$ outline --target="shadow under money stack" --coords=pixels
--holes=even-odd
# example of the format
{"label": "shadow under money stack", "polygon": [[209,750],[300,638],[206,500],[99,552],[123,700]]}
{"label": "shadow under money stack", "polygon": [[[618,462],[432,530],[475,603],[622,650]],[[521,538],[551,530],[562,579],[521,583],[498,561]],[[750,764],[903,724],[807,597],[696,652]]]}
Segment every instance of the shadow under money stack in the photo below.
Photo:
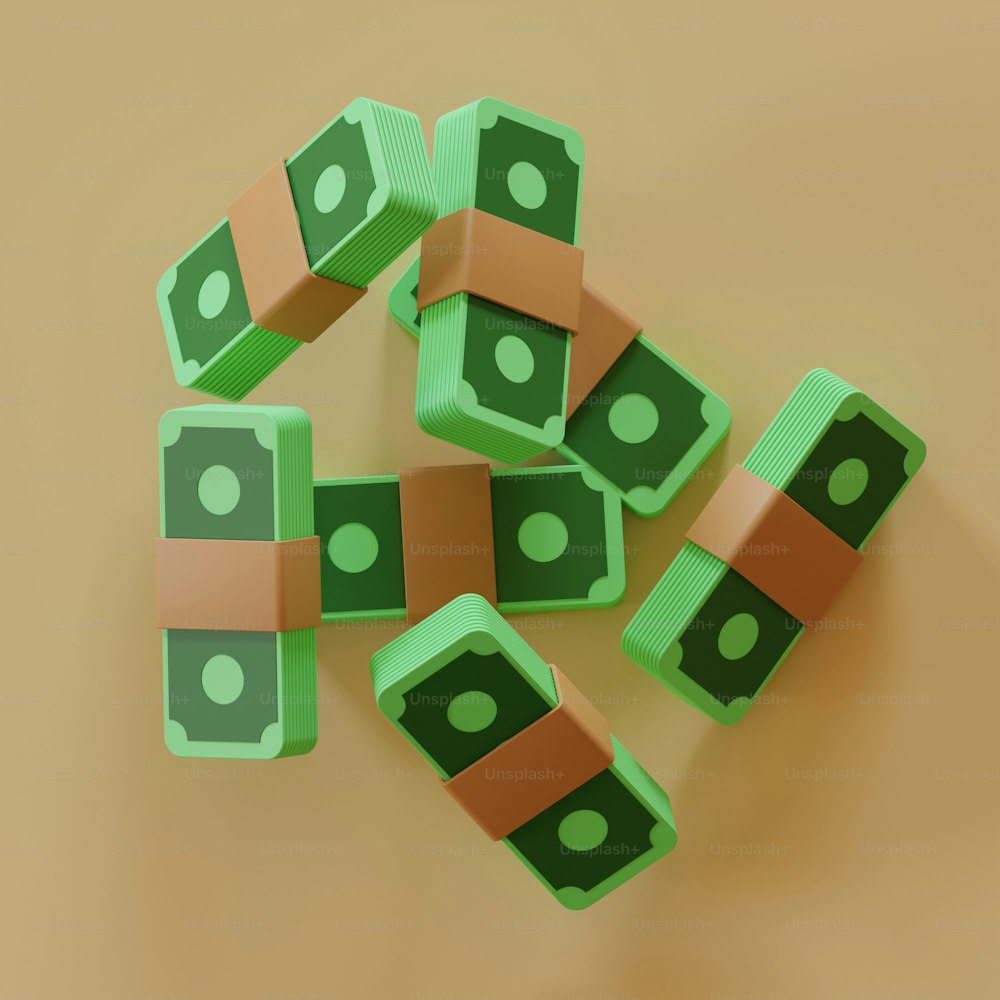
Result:
{"label": "shadow under money stack", "polygon": [[277,164],[230,206],[228,216],[162,276],[156,293],[176,380],[184,386],[229,400],[239,400],[305,342],[313,341],[366,292],[366,286],[435,220],[437,205],[419,120],[414,113],[359,97],[292,157]]}
{"label": "shadow under money stack", "polygon": [[666,507],[728,431],[730,419],[727,404],[640,334],[641,327],[583,279],[583,252],[574,248],[579,228],[579,187],[583,162],[582,139],[565,126],[486,97],[439,119],[435,132],[434,177],[440,194],[442,218],[424,235],[421,253],[389,293],[389,313],[419,340],[416,412],[419,424],[430,433],[500,461],[519,462],[552,446],[572,462],[587,466],[639,516],[656,516]]}
{"label": "shadow under money stack", "polygon": [[862,392],[823,368],[808,373],[743,463],[729,475],[687,535],[686,543],[624,631],[622,645],[626,654],[688,702],[724,724],[739,721],[806,628],[814,628],[861,558],[860,551],[923,462],[926,447],[921,439]]}
{"label": "shadow under money stack", "polygon": [[313,529],[311,427],[307,414],[295,407],[250,407],[207,405],[168,411],[159,422],[161,537],[157,542],[157,623],[163,630],[164,720],[166,745],[176,756],[263,759],[308,753],[317,740],[315,627],[319,622],[318,540],[310,535]]}
{"label": "shadow under money stack", "polygon": [[610,734],[602,716],[555,667],[547,665],[482,597],[464,594],[433,614],[372,656],[371,671],[378,707],[440,774],[446,789],[494,841],[502,839],[563,906],[584,909],[671,850],[677,839],[668,796]]}

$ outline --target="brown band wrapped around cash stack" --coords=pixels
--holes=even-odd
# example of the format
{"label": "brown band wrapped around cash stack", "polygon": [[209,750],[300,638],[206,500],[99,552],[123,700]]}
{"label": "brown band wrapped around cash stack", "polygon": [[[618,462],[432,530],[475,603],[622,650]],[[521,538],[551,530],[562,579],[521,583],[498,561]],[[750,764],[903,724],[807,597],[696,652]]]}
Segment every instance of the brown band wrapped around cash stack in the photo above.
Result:
{"label": "brown band wrapped around cash stack", "polygon": [[557,706],[495,749],[444,783],[444,787],[492,840],[502,839],[611,765],[614,755],[608,724],[603,716],[555,666],[550,664],[559,701]]}
{"label": "brown band wrapped around cash stack", "polygon": [[575,332],[579,329],[580,290],[583,278],[583,251],[571,245],[477,209],[467,208],[439,218],[422,236],[417,306],[419,310],[459,292],[467,292],[517,311],[543,322]]}
{"label": "brown band wrapped around cash stack", "polygon": [[358,288],[314,274],[310,269],[284,161],[279,161],[230,205],[227,213],[251,317],[256,325],[273,332],[305,342],[312,342],[367,292],[367,288]]}
{"label": "brown band wrapped around cash stack", "polygon": [[155,542],[157,597],[156,627],[173,629],[280,632],[317,627],[321,624],[320,543],[318,536],[287,541],[277,541],[159,538]]}
{"label": "brown band wrapped around cash stack", "polygon": [[809,625],[821,620],[829,605],[862,559],[862,555],[787,495],[741,466],[735,466],[687,532],[686,538],[723,561],[798,620]]}
{"label": "brown band wrapped around cash stack", "polygon": [[588,396],[641,330],[641,326],[585,281],[581,287],[580,328],[572,346],[568,384],[566,419],[570,417]]}
{"label": "brown band wrapped around cash stack", "polygon": [[495,607],[497,603],[489,465],[482,463],[465,465],[401,469],[399,475],[404,577],[408,624],[415,624],[464,593],[479,593]]}
{"label": "brown band wrapped around cash stack", "polygon": [[416,307],[421,310],[456,293],[467,292],[546,323],[575,332],[570,359],[567,417],[582,403],[642,328],[583,279],[584,252],[579,248],[477,209],[465,208],[438,219],[422,237]]}

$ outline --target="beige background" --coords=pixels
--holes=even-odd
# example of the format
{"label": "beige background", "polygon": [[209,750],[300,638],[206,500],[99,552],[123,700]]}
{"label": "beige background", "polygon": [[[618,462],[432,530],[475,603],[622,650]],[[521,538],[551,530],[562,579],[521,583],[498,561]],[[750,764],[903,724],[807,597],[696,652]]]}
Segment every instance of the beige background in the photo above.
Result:
{"label": "beige background", "polygon": [[[6,646],[0,690],[4,805],[0,828],[0,998],[312,998],[629,1000],[671,997],[723,1000],[996,998],[1000,973],[998,675],[998,235],[1000,228],[1000,12],[991,3],[599,5],[512,2],[494,6],[228,5],[23,5],[6,16],[0,119],[4,139],[2,233],[4,496],[2,555]],[[629,588],[613,610],[520,619],[528,639],[604,708],[616,733],[671,794],[681,838],[673,854],[586,913],[562,911],[504,848],[485,841],[374,707],[366,661],[399,627],[325,627],[320,638],[320,744],[311,756],[266,765],[173,759],[162,746],[159,637],[152,626],[151,538],[157,529],[156,422],[164,409],[203,401],[174,385],[153,298],[157,277],[277,155],[294,150],[358,93],[413,108],[430,134],[437,115],[488,92],[574,124],[587,139],[583,233],[591,276],[646,323],[646,334],[731,402],[734,431],[670,511],[651,523],[627,517]],[[741,460],[806,369],[823,364],[868,391],[928,440],[930,460],[875,538],[868,561],[833,608],[827,629],[804,639],[745,722],[725,730],[684,705],[620,654],[620,631],[679,547],[683,532],[728,467]],[[292,358],[247,401],[304,405],[314,420],[316,475],[360,474],[463,459],[459,450],[421,434],[412,417],[416,346],[386,318],[385,297],[407,254],[336,329]]]}

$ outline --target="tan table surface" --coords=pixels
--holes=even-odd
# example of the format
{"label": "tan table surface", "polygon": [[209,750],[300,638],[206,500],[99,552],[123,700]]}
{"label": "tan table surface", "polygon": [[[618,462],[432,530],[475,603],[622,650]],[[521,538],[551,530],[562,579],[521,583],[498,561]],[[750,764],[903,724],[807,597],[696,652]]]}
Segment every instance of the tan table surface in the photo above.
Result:
{"label": "tan table surface", "polygon": [[[991,3],[766,3],[411,5],[177,3],[164,7],[98,2],[27,4],[5,14],[0,110],[3,141],[2,277],[5,492],[0,546],[6,643],[0,692],[4,805],[0,838],[0,997],[19,998],[531,1000],[995,999],[1000,975],[998,488],[1000,145],[1000,12]],[[674,505],[653,522],[627,516],[628,592],[616,609],[519,618],[527,639],[605,710],[615,733],[670,793],[681,835],[674,853],[588,911],[564,912],[502,846],[488,843],[374,706],[367,660],[401,625],[326,626],[320,634],[320,742],[311,756],[268,764],[173,759],[162,745],[160,639],[152,624],[152,539],[158,524],[156,421],[165,409],[208,401],[173,382],[153,294],[158,275],[216,222],[247,183],[307,139],[358,93],[416,110],[429,138],[437,115],[488,93],[573,124],[587,140],[582,236],[589,277],[645,323],[646,334],[731,403],[733,432]],[[834,604],[827,627],[801,642],[744,723],[724,729],[681,703],[620,653],[620,634],[725,471],[743,458],[802,375],[819,364],[859,385],[927,439],[929,461],[875,537],[865,564]],[[421,433],[412,416],[417,346],[388,319],[384,297],[411,255],[396,262],[337,328],[300,351],[246,401],[303,405],[314,421],[316,476],[360,475],[473,457]]]}

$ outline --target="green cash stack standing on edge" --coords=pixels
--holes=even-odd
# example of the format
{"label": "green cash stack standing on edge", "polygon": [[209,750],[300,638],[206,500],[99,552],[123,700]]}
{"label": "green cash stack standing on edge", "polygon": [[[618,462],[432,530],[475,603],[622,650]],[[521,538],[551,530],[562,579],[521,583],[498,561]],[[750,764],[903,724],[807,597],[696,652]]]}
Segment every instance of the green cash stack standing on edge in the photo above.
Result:
{"label": "green cash stack standing on edge", "polygon": [[[626,654],[689,703],[726,725],[738,721],[807,628],[724,562],[691,542],[686,543],[624,631],[622,645]],[[744,462],[744,468],[779,489],[853,547],[860,551],[921,465],[926,454],[923,441],[863,393],[826,370],[816,369],[804,378]]]}
{"label": "green cash stack standing on edge", "polygon": [[[308,416],[298,407],[235,406],[211,404],[167,411],[159,426],[161,536],[167,538],[286,540],[310,537],[313,532],[311,428]],[[165,742],[173,754],[185,757],[264,759],[308,753],[317,740],[316,657],[315,628],[284,632],[163,629]]]}
{"label": "green cash stack standing on edge", "polygon": [[[412,628],[371,657],[371,671],[378,707],[445,780],[455,775],[552,710],[559,703],[551,669],[481,596],[464,594]],[[667,795],[612,736],[613,764],[511,833],[503,840],[562,905],[575,910],[587,907],[670,851],[676,843],[676,831]]]}
{"label": "green cash stack standing on edge", "polygon": [[[564,436],[571,333],[464,292],[430,305],[423,315],[416,390],[416,419],[426,432],[504,463],[516,464],[558,445]],[[436,125],[433,173],[442,215],[472,207],[570,244],[577,244],[583,159],[583,139],[571,128],[491,98],[485,98],[440,117]]]}
{"label": "green cash stack standing on edge", "polygon": [[[585,469],[572,466],[490,471],[498,607],[503,614],[606,607],[619,603],[625,592],[625,569],[621,502]],[[390,476],[318,480],[314,488],[315,530],[320,539],[322,619],[326,621],[404,618],[406,613],[399,478]]]}
{"label": "green cash stack standing on edge", "polygon": [[[410,112],[359,97],[304,147],[287,160],[286,167],[309,265],[315,274],[357,287],[365,287],[436,219],[437,205],[419,120]],[[251,319],[228,220],[224,219],[163,275],[157,288],[157,297],[176,380],[183,386],[226,399],[238,401],[300,346],[300,341],[256,326]]]}
{"label": "green cash stack standing on edge", "polygon": [[[730,429],[730,412],[725,402],[640,334],[635,338],[566,423],[564,442],[555,449],[570,461],[590,469],[635,513],[646,518],[660,515]],[[389,292],[388,309],[395,321],[419,340],[423,318],[417,308],[419,257],[407,269]]]}

